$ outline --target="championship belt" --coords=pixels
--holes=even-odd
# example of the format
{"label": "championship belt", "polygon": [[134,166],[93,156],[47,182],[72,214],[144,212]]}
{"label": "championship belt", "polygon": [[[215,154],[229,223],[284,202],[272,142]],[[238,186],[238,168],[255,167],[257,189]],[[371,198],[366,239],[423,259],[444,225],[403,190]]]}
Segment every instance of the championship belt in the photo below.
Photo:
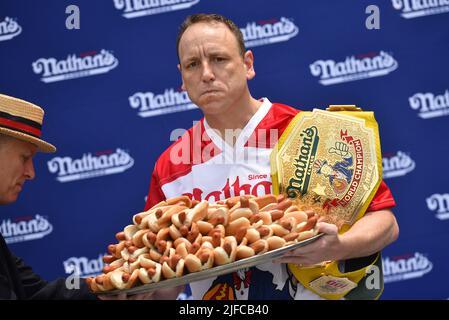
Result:
{"label": "championship belt", "polygon": [[[315,210],[327,222],[337,225],[340,234],[344,233],[359,219],[364,215],[382,180],[382,161],[378,128],[373,112],[366,112],[355,106],[331,105],[326,111],[315,109],[311,112],[301,112],[293,119],[280,138],[271,155],[271,171],[274,194],[283,194]],[[295,278],[310,290],[327,299],[356,298],[378,299],[383,289],[381,258],[380,253],[369,257],[344,261],[328,261],[312,267],[302,267],[292,264],[287,265]],[[381,287],[366,286],[365,282],[374,264],[379,268]]]}

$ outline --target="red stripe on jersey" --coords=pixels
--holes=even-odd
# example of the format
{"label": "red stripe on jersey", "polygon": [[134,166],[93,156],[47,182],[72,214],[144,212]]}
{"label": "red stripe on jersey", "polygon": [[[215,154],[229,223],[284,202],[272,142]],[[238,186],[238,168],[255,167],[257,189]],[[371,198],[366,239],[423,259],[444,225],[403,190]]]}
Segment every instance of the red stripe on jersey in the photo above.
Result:
{"label": "red stripe on jersey", "polygon": [[277,103],[274,103],[266,115],[258,125],[244,146],[246,147],[267,148],[272,150],[282,134],[291,121],[300,111],[299,110],[286,105]]}

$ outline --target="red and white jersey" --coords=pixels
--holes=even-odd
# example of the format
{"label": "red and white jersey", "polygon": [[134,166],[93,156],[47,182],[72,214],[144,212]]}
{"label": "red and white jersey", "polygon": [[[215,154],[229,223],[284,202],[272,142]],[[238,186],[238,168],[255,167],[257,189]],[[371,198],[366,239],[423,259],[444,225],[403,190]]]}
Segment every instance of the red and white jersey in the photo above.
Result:
{"label": "red and white jersey", "polygon": [[[262,105],[239,134],[233,147],[226,143],[229,139],[224,139],[209,126],[205,118],[199,121],[165,151],[157,161],[152,175],[150,189],[145,210],[165,199],[182,195],[189,195],[192,199],[200,200],[205,199],[212,202],[239,195],[250,194],[257,196],[272,193],[272,185],[270,173],[270,154],[278,139],[299,110],[282,104],[272,103],[264,97]],[[282,290],[291,299],[320,298],[295,282],[287,285],[289,274],[284,266],[270,264],[256,267],[260,271],[272,273],[272,284],[273,290]],[[223,291],[223,287],[217,286],[213,287],[214,279],[210,279],[191,284],[192,294],[195,299],[214,298],[213,290]],[[383,182],[372,202],[368,212],[395,206],[394,200],[387,186]],[[237,290],[234,285],[234,292],[227,294],[225,298],[273,298],[277,296],[269,293],[261,295],[252,295],[249,286],[248,280],[240,279],[245,282],[245,290]],[[236,277],[247,274],[243,272],[234,274],[234,281]],[[253,275],[251,285],[257,281]]]}
{"label": "red and white jersey", "polygon": [[240,133],[233,147],[227,144],[223,138],[212,129],[204,118],[198,122],[160,156],[156,164],[153,174],[146,209],[166,198],[187,194],[198,200],[206,199],[211,202],[243,194],[263,195],[271,192],[270,161],[270,154],[277,140],[292,119],[299,111],[293,108],[279,104],[272,104],[265,98],[262,104],[254,115]]}

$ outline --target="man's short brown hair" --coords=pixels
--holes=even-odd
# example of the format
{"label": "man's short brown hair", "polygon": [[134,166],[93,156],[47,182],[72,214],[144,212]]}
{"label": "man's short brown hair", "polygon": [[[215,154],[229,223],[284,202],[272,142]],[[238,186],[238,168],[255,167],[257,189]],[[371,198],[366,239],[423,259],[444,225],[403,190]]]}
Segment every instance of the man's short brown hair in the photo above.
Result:
{"label": "man's short brown hair", "polygon": [[193,24],[202,22],[207,23],[222,23],[226,25],[236,38],[241,56],[243,57],[246,51],[244,43],[243,35],[240,29],[236,25],[233,21],[221,15],[217,14],[206,14],[203,13],[199,14],[194,14],[187,17],[181,25],[177,36],[176,45],[178,57],[179,60],[179,44],[182,36],[186,29]]}

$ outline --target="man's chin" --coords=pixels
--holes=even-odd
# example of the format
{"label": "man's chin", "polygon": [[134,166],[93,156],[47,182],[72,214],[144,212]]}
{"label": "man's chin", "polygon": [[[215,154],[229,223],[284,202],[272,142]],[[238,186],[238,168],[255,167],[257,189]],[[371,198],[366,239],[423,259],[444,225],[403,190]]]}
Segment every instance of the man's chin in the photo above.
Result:
{"label": "man's chin", "polygon": [[223,113],[223,106],[217,102],[211,102],[207,103],[201,104],[200,108],[202,111],[204,115],[218,115],[222,113]]}
{"label": "man's chin", "polygon": [[18,193],[17,195],[4,198],[1,198],[0,201],[0,205],[6,205],[14,203],[18,198]]}

